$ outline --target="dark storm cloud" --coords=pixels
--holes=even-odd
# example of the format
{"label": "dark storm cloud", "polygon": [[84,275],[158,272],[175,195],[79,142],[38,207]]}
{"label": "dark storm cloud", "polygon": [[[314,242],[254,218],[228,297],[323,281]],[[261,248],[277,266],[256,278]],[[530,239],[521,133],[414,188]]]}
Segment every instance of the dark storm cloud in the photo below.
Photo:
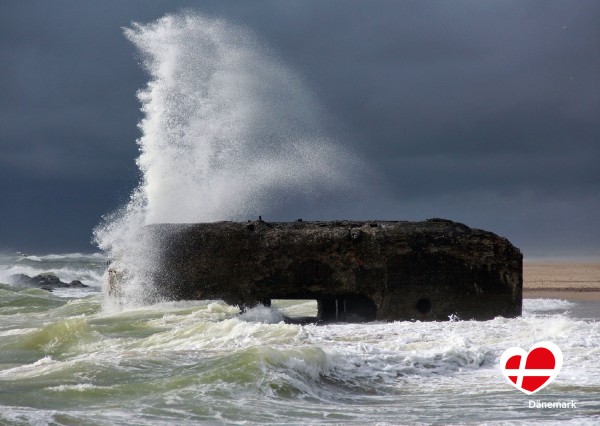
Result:
{"label": "dark storm cloud", "polygon": [[3,155],[1,161],[3,166],[29,176],[86,178],[101,179],[103,174],[115,172],[127,164],[123,157],[129,156],[134,152],[129,143],[136,135],[135,127],[130,124],[136,120],[135,81],[141,79],[141,73],[126,64],[130,57],[114,23],[111,30],[101,25],[102,17],[98,8],[83,9],[73,2],[75,9],[63,7],[58,3],[51,7],[22,3],[3,4],[2,23],[2,77],[0,85],[3,95],[0,107],[1,115]]}
{"label": "dark storm cloud", "polygon": [[[0,244],[15,246],[42,236],[57,239],[57,229],[70,227],[62,247],[85,246],[92,224],[122,201],[137,179],[134,163],[140,113],[134,91],[143,86],[146,78],[136,62],[133,48],[123,37],[120,29],[134,21],[146,22],[185,7],[248,26],[307,82],[329,113],[329,131],[339,142],[352,147],[376,169],[378,201],[356,209],[360,216],[417,219],[442,215],[499,232],[532,253],[600,253],[600,235],[593,212],[600,208],[600,123],[600,2],[591,1],[527,1],[223,2],[113,1],[101,2],[4,2],[0,6],[0,137],[1,197],[13,203],[0,209]],[[65,210],[39,207],[43,201],[56,200]]]}

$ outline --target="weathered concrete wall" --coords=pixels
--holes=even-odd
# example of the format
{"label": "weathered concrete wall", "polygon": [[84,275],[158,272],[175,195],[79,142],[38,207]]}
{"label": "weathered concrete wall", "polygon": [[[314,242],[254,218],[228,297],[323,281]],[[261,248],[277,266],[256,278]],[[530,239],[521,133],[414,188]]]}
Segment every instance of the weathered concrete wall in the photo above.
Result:
{"label": "weathered concrete wall", "polygon": [[490,319],[498,316],[513,317],[521,314],[522,298],[522,253],[508,241],[494,234],[449,221],[436,219],[423,222],[351,222],[347,221],[274,223],[260,221],[245,223],[228,222],[193,224],[168,224],[152,225],[147,227],[165,250],[154,282],[162,294],[171,299],[221,299],[231,304],[252,306],[259,302],[268,304],[271,299],[317,299],[321,320],[384,320],[417,319],[446,320],[454,313],[462,319]]}

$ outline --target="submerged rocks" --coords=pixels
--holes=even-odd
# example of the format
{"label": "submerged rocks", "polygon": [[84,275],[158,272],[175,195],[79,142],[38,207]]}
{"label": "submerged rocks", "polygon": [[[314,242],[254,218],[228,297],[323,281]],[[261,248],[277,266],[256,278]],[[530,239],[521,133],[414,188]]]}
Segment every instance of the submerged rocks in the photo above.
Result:
{"label": "submerged rocks", "polygon": [[[317,299],[319,319],[323,321],[355,321],[411,319],[446,320],[451,316],[463,319],[490,319],[498,316],[513,317],[521,314],[522,298],[522,253],[506,239],[492,233],[443,219],[433,219],[424,222],[350,221],[270,223],[261,220],[249,223],[222,222],[217,223],[149,225],[146,229],[156,244],[163,249],[153,279],[156,291],[168,299],[221,299],[231,304],[249,307],[261,303],[268,305],[271,299]],[[112,271],[110,291],[119,294],[119,271]]]}
{"label": "submerged rocks", "polygon": [[10,275],[8,278],[9,283],[16,286],[40,288],[46,290],[51,291],[56,288],[85,288],[89,287],[78,280],[74,280],[68,283],[62,281],[55,275],[51,273],[43,273],[45,274],[40,274],[33,277],[23,274],[18,274]]}

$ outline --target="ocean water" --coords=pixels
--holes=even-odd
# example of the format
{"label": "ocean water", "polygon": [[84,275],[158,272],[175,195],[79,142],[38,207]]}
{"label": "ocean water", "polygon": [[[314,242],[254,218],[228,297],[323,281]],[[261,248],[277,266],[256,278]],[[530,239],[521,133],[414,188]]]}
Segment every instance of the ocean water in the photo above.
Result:
{"label": "ocean water", "polygon": [[[523,317],[512,319],[498,318],[488,321],[411,322],[377,322],[362,324],[299,325],[282,322],[284,316],[314,315],[315,305],[310,301],[280,301],[275,309],[260,307],[240,315],[238,308],[219,301],[164,302],[130,309],[119,309],[102,293],[104,258],[100,255],[1,256],[0,258],[0,362],[0,424],[86,424],[298,424],[529,424],[536,423],[599,424],[600,416],[600,314],[598,303],[540,299],[525,300]],[[540,340],[550,340],[560,347],[564,356],[563,369],[552,384],[530,397],[508,385],[497,364],[502,351],[513,346],[528,348]],[[14,287],[5,282],[11,273],[33,274],[52,271],[64,280],[79,279],[91,288],[49,291]],[[530,401],[576,401],[576,408],[562,409],[528,408]]]}

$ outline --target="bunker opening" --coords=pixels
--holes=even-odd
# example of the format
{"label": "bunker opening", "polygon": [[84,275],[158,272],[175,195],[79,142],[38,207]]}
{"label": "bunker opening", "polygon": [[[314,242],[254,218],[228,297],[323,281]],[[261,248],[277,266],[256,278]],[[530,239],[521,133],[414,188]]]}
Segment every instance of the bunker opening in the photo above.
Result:
{"label": "bunker opening", "polygon": [[324,298],[318,300],[318,309],[317,316],[319,321],[324,322],[366,322],[375,321],[377,314],[377,308],[374,302],[369,298],[363,295],[344,295],[332,297]]}
{"label": "bunker opening", "polygon": [[269,305],[264,305],[278,309],[283,315],[286,323],[306,324],[311,323],[356,322],[368,322],[376,320],[377,310],[376,306],[370,298],[360,295],[343,295],[341,296],[332,296],[322,297],[318,299],[271,299]]}

